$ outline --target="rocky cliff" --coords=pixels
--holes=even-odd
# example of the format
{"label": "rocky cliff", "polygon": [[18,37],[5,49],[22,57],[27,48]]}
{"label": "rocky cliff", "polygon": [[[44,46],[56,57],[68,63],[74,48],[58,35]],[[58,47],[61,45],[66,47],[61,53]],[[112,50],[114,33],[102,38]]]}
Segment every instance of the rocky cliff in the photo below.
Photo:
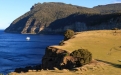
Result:
{"label": "rocky cliff", "polygon": [[42,3],[44,4],[38,3],[36,4],[31,7],[29,12],[26,13],[15,20],[11,23],[9,27],[5,29],[5,32],[18,33],[27,34],[25,33],[38,34],[40,33],[45,34],[52,34],[61,33],[67,29],[73,29],[75,31],[95,30],[102,29],[111,29],[116,27],[121,28],[121,7],[120,9],[121,4],[112,4],[101,6],[97,6],[93,8],[89,8],[78,6],[73,5],[69,4],[59,3],[49,2],[51,3]]}
{"label": "rocky cliff", "polygon": [[[71,69],[77,67],[84,66],[82,65],[89,64],[92,60],[92,54],[86,50],[83,49],[79,51],[81,53],[75,52],[77,51],[70,53],[66,51],[68,50],[64,50],[53,47],[47,47],[45,53],[45,54],[42,59],[42,63],[41,68],[46,70],[47,69],[51,69],[51,70],[56,68],[61,69]],[[84,52],[81,52],[82,51]]]}

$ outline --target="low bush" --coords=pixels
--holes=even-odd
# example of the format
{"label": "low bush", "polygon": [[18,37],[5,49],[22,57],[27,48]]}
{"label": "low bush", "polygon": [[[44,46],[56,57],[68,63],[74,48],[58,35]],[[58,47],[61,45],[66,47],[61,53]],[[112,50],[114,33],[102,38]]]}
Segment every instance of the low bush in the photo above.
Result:
{"label": "low bush", "polygon": [[69,55],[72,56],[77,59],[76,64],[76,66],[80,66],[90,63],[90,62],[92,59],[92,53],[90,52],[86,49],[79,49],[74,51]]}
{"label": "low bush", "polygon": [[64,39],[65,41],[73,37],[75,33],[73,30],[69,29],[65,31],[64,35]]}

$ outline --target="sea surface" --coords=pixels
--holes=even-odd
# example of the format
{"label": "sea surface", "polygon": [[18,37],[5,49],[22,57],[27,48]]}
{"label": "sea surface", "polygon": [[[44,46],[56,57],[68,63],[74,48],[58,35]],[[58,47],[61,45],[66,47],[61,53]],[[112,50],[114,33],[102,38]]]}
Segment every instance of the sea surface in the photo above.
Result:
{"label": "sea surface", "polygon": [[[6,74],[7,73],[14,71],[15,68],[20,68],[20,67],[22,68],[28,66],[32,66],[37,65],[41,63],[42,56],[43,56],[45,52],[45,48],[48,46],[53,45],[58,45],[58,44],[63,38],[63,36],[59,35],[40,35],[24,34],[16,34],[6,33],[2,30],[0,30],[0,73]],[[26,37],[30,37],[30,40],[26,40]]]}

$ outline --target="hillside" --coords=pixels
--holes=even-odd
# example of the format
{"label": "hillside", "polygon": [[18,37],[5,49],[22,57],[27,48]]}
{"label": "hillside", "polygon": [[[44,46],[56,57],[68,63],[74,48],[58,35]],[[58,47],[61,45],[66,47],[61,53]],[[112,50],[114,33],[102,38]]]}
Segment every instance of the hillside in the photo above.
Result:
{"label": "hillside", "polygon": [[87,49],[92,52],[93,56],[93,58],[106,61],[119,64],[121,63],[116,60],[120,59],[121,58],[116,56],[120,55],[120,51],[121,49],[119,48],[118,48],[121,44],[120,39],[121,41],[121,30],[117,30],[116,34],[115,31],[116,30],[92,30],[94,31],[90,31],[78,32],[77,35],[73,36],[76,38],[70,39],[69,40],[64,42],[66,44],[62,46],[55,46],[53,47],[59,48],[65,50],[69,50],[67,51],[72,52],[74,50],[78,50],[76,49],[82,48]]}
{"label": "hillside", "polygon": [[[121,62],[118,60],[121,60],[120,56],[121,52],[121,41],[120,43],[121,37],[121,30],[117,30],[116,34],[115,31],[115,30],[98,30],[93,31],[80,32],[76,35],[74,37],[76,38],[68,39],[70,40],[63,42],[66,44],[62,46],[50,46],[52,47],[61,49],[71,52],[75,50],[83,48],[83,49],[87,49],[92,53],[93,57],[93,59],[99,60],[98,61],[98,62],[90,64],[85,65],[81,67],[81,68],[79,67],[76,71],[72,70],[69,71],[65,69],[61,70],[56,70],[58,69],[52,70],[44,70],[34,71],[30,70],[29,72],[25,73],[22,72],[20,73],[19,74],[14,72],[9,75],[40,75],[38,74],[43,75],[64,75],[62,74],[71,75],[120,75],[121,73]],[[79,71],[79,68],[81,69]],[[81,70],[82,69],[83,67],[83,70]]]}
{"label": "hillside", "polygon": [[109,66],[103,67],[106,69],[102,70],[94,71],[93,72],[91,71],[87,72],[87,75],[91,75],[93,73],[94,75],[98,75],[102,74],[107,75],[120,75],[121,71],[120,72],[121,66],[120,67],[121,63],[119,60],[121,60],[120,56],[121,52],[121,41],[120,43],[121,37],[121,30],[118,30],[116,34],[115,31],[116,30],[97,30],[93,31],[79,32],[76,36],[75,34],[75,38],[69,40],[64,42],[66,44],[63,46],[52,46],[58,48],[72,52],[74,50],[76,50],[81,48],[88,49],[91,53],[92,51],[93,58],[101,61],[105,63],[110,64]]}
{"label": "hillside", "polygon": [[117,3],[115,4],[111,4],[103,5],[99,5],[92,8],[95,9],[99,11],[100,11],[101,14],[106,14],[117,13],[121,13],[121,9],[120,6],[121,8],[121,3]]}
{"label": "hillside", "polygon": [[121,11],[120,13],[121,8],[119,8],[121,5],[121,4],[111,4],[107,5],[99,6],[93,8],[89,8],[85,7],[72,5],[71,4],[57,3],[52,2],[48,3],[42,3],[44,4],[38,3],[34,5],[29,9],[31,10],[27,12],[23,15],[13,21],[8,28],[5,29],[5,32],[17,33],[21,33],[23,34],[27,33],[36,34],[40,33],[45,34],[52,34],[61,33],[67,29],[73,29],[75,31],[95,30],[100,29],[100,30],[105,29],[111,29],[116,27],[121,28]]}

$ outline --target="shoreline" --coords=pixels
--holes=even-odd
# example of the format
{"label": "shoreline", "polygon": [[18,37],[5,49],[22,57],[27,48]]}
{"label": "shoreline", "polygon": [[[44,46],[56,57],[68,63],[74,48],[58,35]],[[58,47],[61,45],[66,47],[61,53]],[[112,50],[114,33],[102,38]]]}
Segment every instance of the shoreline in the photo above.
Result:
{"label": "shoreline", "polygon": [[[33,72],[33,73],[35,72],[39,74],[39,73],[41,74],[40,72],[45,72],[45,75],[47,75],[46,72],[49,72],[52,71],[53,72],[55,71],[56,72],[56,71],[63,71],[63,70],[39,70],[39,71],[35,71],[35,70],[29,70],[29,72],[25,73],[25,75],[28,75],[28,74]],[[59,48],[60,50],[61,48],[64,49],[65,47],[64,46],[67,46],[70,40],[72,40],[71,38],[70,40],[67,41],[65,41],[66,44],[64,46],[58,46],[58,45],[50,46],[51,47]],[[112,68],[112,66],[109,64],[104,63],[104,65],[107,65],[107,66]],[[104,32],[112,32],[112,30],[110,31],[109,30],[106,30]],[[80,35],[77,34],[75,37],[75,38],[78,38]],[[96,31],[96,33],[100,33],[100,31],[102,31],[102,30]],[[79,32],[79,34],[82,34],[85,33],[85,32]],[[14,72],[11,72],[11,74],[13,74],[14,75]],[[23,72],[19,73],[23,75]],[[66,70],[66,72],[71,72]],[[89,31],[89,32],[93,32],[93,31]],[[77,72],[81,70],[77,70]],[[102,63],[102,62],[99,62],[99,63]],[[119,37],[120,35],[118,35]],[[120,30],[117,30],[120,31]],[[86,32],[87,33],[88,31]],[[94,31],[95,32],[95,31]],[[62,47],[63,47],[63,48]],[[104,67],[105,68],[105,67]],[[44,74],[43,75],[44,75]]]}

